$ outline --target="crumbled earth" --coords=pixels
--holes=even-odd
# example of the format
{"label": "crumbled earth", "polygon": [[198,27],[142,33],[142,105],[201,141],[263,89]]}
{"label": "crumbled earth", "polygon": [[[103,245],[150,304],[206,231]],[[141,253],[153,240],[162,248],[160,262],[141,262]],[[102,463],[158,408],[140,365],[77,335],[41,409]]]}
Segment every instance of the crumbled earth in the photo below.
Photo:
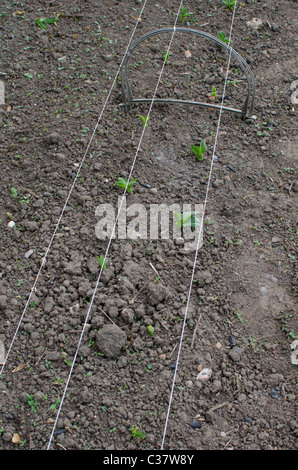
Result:
{"label": "crumbled earth", "polygon": [[[231,45],[249,64],[256,80],[255,119],[244,120],[236,113],[222,112],[217,136],[219,112],[212,108],[159,104],[153,106],[145,129],[139,117],[148,115],[150,103],[139,104],[126,113],[123,109],[119,68],[137,21],[134,39],[152,31],[174,25],[180,1],[148,2],[138,22],[143,3],[137,0],[99,1],[2,1],[0,12],[0,79],[5,85],[5,101],[0,105],[1,179],[0,221],[1,237],[0,268],[0,354],[8,356],[0,380],[0,449],[91,449],[160,449],[164,438],[164,449],[181,450],[297,450],[297,310],[296,306],[297,284],[297,101],[297,1],[245,0],[237,4]],[[245,100],[248,85],[236,62],[231,61],[225,93],[224,84],[228,57],[220,46],[195,36],[176,32],[155,97],[220,103],[224,92],[227,106],[239,108]],[[209,175],[212,166],[203,230],[203,240],[194,269],[195,251],[186,248],[184,238],[114,237],[111,242],[98,236],[98,208],[107,203],[116,209],[124,190],[114,185],[118,177],[128,178],[133,164],[134,189],[126,195],[126,210],[139,203],[148,210],[153,204],[204,204],[207,192]],[[144,40],[130,61],[129,76],[134,97],[152,98],[171,35],[167,34]],[[187,1],[183,4],[191,15],[176,24],[214,35],[223,31],[228,38],[233,13],[219,0]],[[208,149],[199,162],[190,146],[205,141]],[[59,18],[44,29],[34,22],[37,18]],[[99,256],[108,252],[106,267],[100,272]]]}

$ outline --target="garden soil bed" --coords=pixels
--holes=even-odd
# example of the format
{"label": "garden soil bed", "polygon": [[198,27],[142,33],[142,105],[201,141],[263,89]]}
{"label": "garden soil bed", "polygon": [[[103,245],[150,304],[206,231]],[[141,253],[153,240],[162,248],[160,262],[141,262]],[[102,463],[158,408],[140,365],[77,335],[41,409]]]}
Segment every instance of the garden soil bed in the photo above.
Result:
{"label": "garden soil bed", "polygon": [[[218,129],[219,111],[209,108],[161,104],[154,105],[140,145],[143,128],[139,115],[147,116],[150,104],[141,104],[124,113],[119,76],[108,95],[136,24],[135,39],[151,31],[174,25],[180,1],[148,1],[138,22],[143,2],[131,0],[95,1],[2,1],[0,13],[0,78],[5,87],[5,101],[1,104],[0,297],[0,335],[3,358],[9,352],[0,381],[0,446],[2,450],[86,449],[107,450],[160,450],[163,443],[164,450],[297,450],[297,372],[295,342],[297,335],[296,272],[297,196],[297,107],[295,103],[295,82],[297,78],[297,1],[245,0],[237,5],[231,46],[248,62],[256,79],[255,119],[243,121],[237,113],[223,112]],[[124,190],[114,185],[118,177],[128,177],[136,154],[132,177],[136,179],[132,193],[126,195],[126,208],[151,207],[155,204],[204,204],[209,189],[203,226],[203,244],[198,253],[189,300],[187,304],[195,256],[182,239],[148,237],[112,239],[107,255],[107,264],[100,277],[98,257],[106,252],[109,240],[100,238],[96,230],[99,220],[97,209],[106,204],[116,208]],[[176,32],[157,92],[157,98],[221,102],[223,92],[228,106],[239,107],[246,97],[246,80],[238,66],[232,62],[225,91],[224,87],[227,57],[221,48],[197,37]],[[152,98],[170,38],[170,34],[145,40],[130,62],[129,76],[135,97]],[[183,4],[191,14],[182,25],[216,36],[221,30],[228,38],[233,15],[220,0],[187,1]],[[199,145],[203,139],[208,147],[202,161],[197,161],[190,144]],[[43,29],[34,20],[59,15],[59,20]],[[201,381],[202,371],[212,374]],[[249,23],[255,18],[261,20],[259,25]]]}

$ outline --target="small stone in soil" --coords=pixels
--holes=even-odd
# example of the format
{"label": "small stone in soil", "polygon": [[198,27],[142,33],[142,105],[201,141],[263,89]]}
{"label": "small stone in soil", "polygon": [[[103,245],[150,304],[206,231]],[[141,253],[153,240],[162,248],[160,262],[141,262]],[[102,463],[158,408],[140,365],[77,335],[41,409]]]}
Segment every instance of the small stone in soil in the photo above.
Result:
{"label": "small stone in soil", "polygon": [[15,223],[14,221],[10,221],[7,226],[10,230],[11,229],[14,228],[16,224]]}
{"label": "small stone in soil", "polygon": [[244,417],[243,421],[247,423],[249,423],[253,420],[248,416],[244,416]]}
{"label": "small stone in soil", "polygon": [[234,172],[237,170],[233,169],[235,168],[230,165],[226,166],[229,167],[227,168]]}
{"label": "small stone in soil", "polygon": [[150,191],[148,191],[152,194],[156,195],[158,191],[157,192],[157,188],[150,188]]}
{"label": "small stone in soil", "polygon": [[67,431],[65,428],[61,428],[63,429],[60,429],[54,432],[54,435],[58,435],[64,433],[68,432]]}
{"label": "small stone in soil", "polygon": [[29,258],[34,252],[34,251],[35,250],[32,249],[28,250],[25,254],[25,258]]}
{"label": "small stone in soil", "polygon": [[230,347],[232,348],[236,346],[237,344],[237,343],[234,337],[232,336],[230,336],[229,339]]}
{"label": "small stone in soil", "polygon": [[118,356],[125,345],[126,335],[124,331],[120,329],[117,325],[111,324],[113,325],[104,325],[102,329],[96,334],[96,343],[97,347],[105,356],[110,358]]}
{"label": "small stone in soil", "polygon": [[277,399],[279,398],[279,394],[278,389],[277,389],[273,387],[270,392],[270,396],[273,398]]}
{"label": "small stone in soil", "polygon": [[197,421],[192,421],[194,422],[188,423],[190,427],[195,428],[201,428],[202,426],[201,422]]}
{"label": "small stone in soil", "polygon": [[238,347],[234,347],[229,353],[229,356],[232,361],[237,362],[241,360],[242,354],[244,350],[242,348]]}
{"label": "small stone in soil", "polygon": [[199,373],[197,377],[197,381],[198,380],[202,382],[205,382],[209,380],[212,374],[212,370],[208,368],[203,368]]}
{"label": "small stone in soil", "polygon": [[58,144],[58,143],[60,139],[59,134],[55,132],[53,132],[44,138],[44,142],[49,145],[51,145]]}

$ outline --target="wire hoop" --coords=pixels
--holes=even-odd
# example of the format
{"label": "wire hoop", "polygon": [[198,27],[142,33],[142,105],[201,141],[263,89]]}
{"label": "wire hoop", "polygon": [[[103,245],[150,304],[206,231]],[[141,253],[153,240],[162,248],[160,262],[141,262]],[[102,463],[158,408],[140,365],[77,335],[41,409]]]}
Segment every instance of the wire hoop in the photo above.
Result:
{"label": "wire hoop", "polygon": [[152,100],[143,98],[134,99],[132,93],[128,78],[128,63],[132,56],[134,49],[143,41],[153,36],[171,32],[191,33],[208,39],[223,48],[237,61],[247,80],[247,94],[243,104],[242,109],[237,109],[204,102],[192,101],[173,99],[154,99],[154,103],[198,105],[202,107],[219,109],[240,114],[243,120],[248,119],[253,119],[253,109],[255,97],[255,82],[253,74],[250,68],[246,62],[232,47],[215,37],[205,32],[189,28],[179,27],[167,27],[147,33],[133,43],[128,50],[122,64],[120,73],[121,75],[121,85],[122,97],[123,103],[119,106],[123,107],[127,113],[134,104],[150,102]]}

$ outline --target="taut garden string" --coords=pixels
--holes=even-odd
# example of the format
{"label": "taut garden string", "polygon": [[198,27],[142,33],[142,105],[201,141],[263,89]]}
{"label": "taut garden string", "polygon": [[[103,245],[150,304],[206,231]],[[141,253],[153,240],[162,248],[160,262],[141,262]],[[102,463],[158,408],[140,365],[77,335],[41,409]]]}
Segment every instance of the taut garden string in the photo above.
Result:
{"label": "taut garden string", "polygon": [[[87,324],[96,293],[107,258],[118,221],[126,194],[128,185],[132,177],[133,172],[147,126],[144,124],[142,131],[130,171],[120,204],[119,203],[118,211],[108,243],[103,261],[102,261],[100,270],[89,306],[86,315],[85,320],[71,367],[57,413],[56,417],[50,437],[47,448],[49,450],[54,433],[58,420],[63,404],[70,380],[72,375],[73,369]],[[166,58],[168,55],[174,38],[176,27],[183,1],[181,0],[179,6],[175,21],[173,30],[160,72],[157,81],[156,85],[149,108],[146,122],[150,121],[149,120],[152,109],[164,69],[166,62]]]}
{"label": "taut garden string", "polygon": [[86,158],[98,127],[101,121],[104,112],[106,108],[122,66],[122,64],[135,34],[140,19],[143,13],[148,0],[145,0],[136,22],[127,47],[126,50],[111,86],[97,121],[84,154],[81,161],[66,199],[48,246],[45,254],[43,258],[38,272],[19,321],[9,347],[0,371],[0,377],[1,377],[5,368],[14,343],[21,325],[26,312],[30,303],[33,294],[36,290],[37,284],[53,242],[67,206],[81,170]]}
{"label": "taut garden string", "polygon": [[[207,186],[203,208],[201,221],[199,229],[199,234],[197,238],[197,243],[189,288],[188,292],[185,312],[182,327],[178,350],[174,373],[170,395],[168,409],[167,411],[164,429],[161,447],[163,449],[165,442],[167,429],[171,407],[173,399],[173,396],[181,351],[185,328],[189,307],[190,299],[197,261],[204,218],[210,187],[211,179],[213,168],[214,158],[216,150],[223,107],[225,92],[226,89],[231,59],[231,50],[228,57],[227,69],[224,84],[224,86],[216,131],[215,140],[211,161]],[[236,1],[234,5],[229,35],[229,44],[231,43],[236,7]]]}

